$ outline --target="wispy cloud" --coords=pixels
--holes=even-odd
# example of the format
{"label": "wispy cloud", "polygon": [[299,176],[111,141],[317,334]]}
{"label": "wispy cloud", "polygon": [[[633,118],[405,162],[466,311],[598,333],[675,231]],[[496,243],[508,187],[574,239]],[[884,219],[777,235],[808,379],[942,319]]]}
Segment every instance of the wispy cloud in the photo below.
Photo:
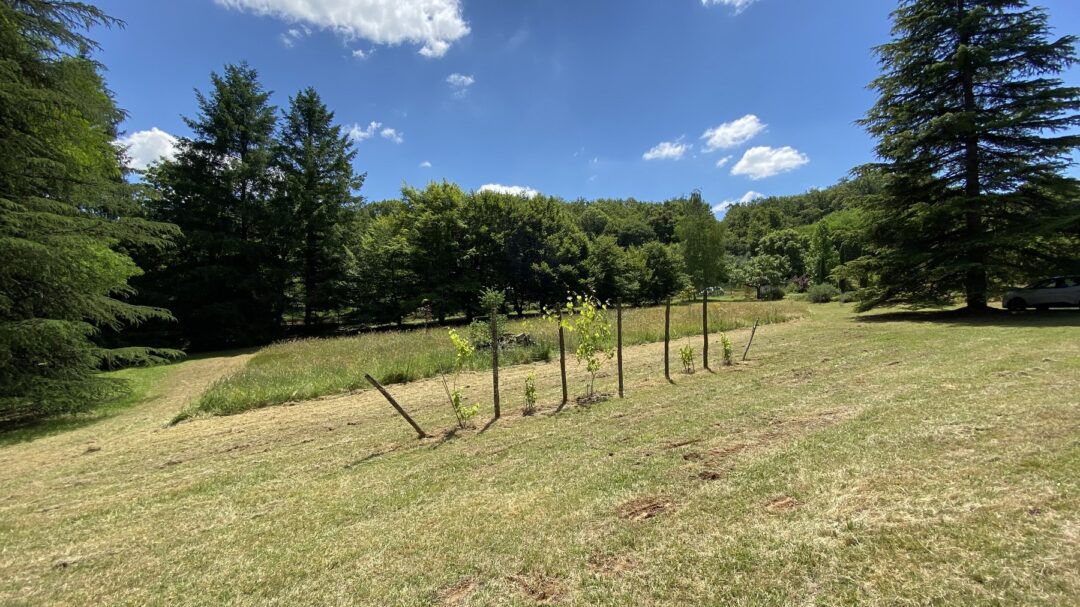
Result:
{"label": "wispy cloud", "polygon": [[742,12],[747,8],[759,0],[702,0],[702,4],[707,7],[711,5],[718,5],[733,8],[736,15]]}
{"label": "wispy cloud", "polygon": [[724,123],[705,131],[701,138],[705,140],[704,151],[708,152],[735,147],[744,144],[764,130],[768,126],[752,113],[733,121]]}
{"label": "wispy cloud", "polygon": [[726,200],[712,207],[713,214],[719,214],[726,213],[732,206],[749,203],[766,197],[762,194],[754,191],[749,191],[737,200]]}
{"label": "wispy cloud", "polygon": [[507,186],[499,184],[485,184],[479,188],[478,192],[493,192],[529,198],[536,197],[540,192],[526,186]]}
{"label": "wispy cloud", "polygon": [[466,95],[468,90],[475,82],[475,78],[471,75],[466,75],[458,73],[453,73],[448,76],[446,80],[452,91],[454,96],[458,98],[462,98]]}
{"label": "wispy cloud", "polygon": [[646,160],[680,160],[693,146],[682,142],[683,137],[681,137],[674,141],[662,142],[645,152],[642,157]]}

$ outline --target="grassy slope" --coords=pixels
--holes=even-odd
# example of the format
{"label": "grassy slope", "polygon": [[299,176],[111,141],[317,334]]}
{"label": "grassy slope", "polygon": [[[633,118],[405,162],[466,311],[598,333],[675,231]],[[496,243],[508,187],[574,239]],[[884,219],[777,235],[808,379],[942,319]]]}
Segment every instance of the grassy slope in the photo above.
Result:
{"label": "grassy slope", "polygon": [[[658,348],[641,345],[627,353],[629,398],[553,415],[506,419],[484,432],[419,443],[376,395],[365,393],[160,428],[181,402],[143,412],[144,422],[84,429],[0,449],[0,604],[528,605],[546,601],[570,605],[1000,604],[1069,605],[1080,592],[1080,426],[1080,316],[1070,313],[1009,318],[971,325],[910,322],[855,322],[841,306],[813,307],[813,318],[760,330],[749,364],[678,378],[675,387],[658,378]],[[451,416],[431,380],[396,387],[395,394],[430,431],[451,427]],[[550,409],[557,391],[557,365],[536,363],[506,371],[504,404],[519,398],[520,382],[526,372],[537,374],[542,400]],[[483,397],[486,375],[480,372],[471,381],[476,398]],[[103,450],[82,454],[91,437]],[[740,348],[747,331],[731,335]],[[575,386],[584,377],[572,367]]]}
{"label": "grassy slope", "polygon": [[[304,400],[369,387],[362,375],[369,373],[383,384],[405,383],[449,372],[454,368],[455,351],[442,328],[429,331],[419,329],[364,334],[350,338],[296,340],[272,345],[260,351],[243,370],[219,382],[188,410],[177,416],[177,421],[199,414],[228,415],[260,407]],[[805,314],[805,305],[789,302],[710,304],[710,331],[724,331],[751,325],[756,321],[766,324],[785,321]],[[557,326],[541,319],[509,322],[508,330],[513,333],[527,333],[536,339],[535,346],[510,348],[501,355],[501,367],[550,359],[553,352],[557,355]],[[663,340],[663,308],[627,309],[624,314],[624,343],[631,345]],[[672,334],[674,338],[700,334],[702,306],[690,304],[672,307]],[[489,353],[480,351],[471,366],[475,371],[490,367]],[[574,334],[569,334],[568,353],[575,349]],[[458,328],[464,335],[468,335],[467,328]]]}

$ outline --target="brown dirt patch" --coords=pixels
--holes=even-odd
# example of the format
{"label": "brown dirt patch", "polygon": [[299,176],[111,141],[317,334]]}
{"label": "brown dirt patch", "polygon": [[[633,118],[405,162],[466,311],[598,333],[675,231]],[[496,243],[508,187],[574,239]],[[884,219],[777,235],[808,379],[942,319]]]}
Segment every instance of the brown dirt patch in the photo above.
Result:
{"label": "brown dirt patch", "polygon": [[480,584],[475,578],[469,577],[461,580],[440,590],[436,596],[440,605],[447,607],[462,605],[466,599],[478,590]]}
{"label": "brown dirt patch", "polygon": [[714,481],[721,480],[725,475],[725,471],[711,470],[704,470],[699,473],[698,476],[699,479],[705,481]]}
{"label": "brown dirt patch", "polygon": [[670,498],[666,496],[648,496],[646,497],[636,498],[625,503],[618,509],[618,514],[620,518],[634,522],[649,519],[657,516],[668,510],[674,506],[674,501]]}
{"label": "brown dirt patch", "polygon": [[540,604],[553,604],[564,591],[562,583],[556,578],[545,575],[517,575],[509,578],[517,584],[522,593],[532,600]]}
{"label": "brown dirt patch", "polygon": [[590,570],[599,575],[615,577],[618,577],[638,567],[638,562],[631,556],[622,554],[620,555],[595,555],[589,559],[588,563]]}

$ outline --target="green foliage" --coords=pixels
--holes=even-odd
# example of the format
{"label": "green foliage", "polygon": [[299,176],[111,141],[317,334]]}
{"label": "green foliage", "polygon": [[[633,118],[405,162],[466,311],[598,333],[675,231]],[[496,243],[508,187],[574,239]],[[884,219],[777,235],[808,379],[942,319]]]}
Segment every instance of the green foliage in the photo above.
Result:
{"label": "green foliage", "polygon": [[[763,254],[752,258],[737,265],[734,272],[734,279],[742,284],[756,289],[758,299],[777,299],[782,298],[783,292],[778,285],[785,283],[791,271],[785,258],[777,255],[769,255]],[[774,297],[777,292],[781,293],[779,297]]]}
{"label": "green foliage", "polygon": [[724,231],[708,204],[703,201],[699,193],[695,192],[685,206],[685,212],[676,229],[676,233],[681,243],[686,270],[694,287],[699,291],[709,287],[717,286],[725,280],[726,276],[724,260]]}
{"label": "green foliage", "polygon": [[29,0],[0,3],[0,190],[0,358],[0,423],[86,410],[125,393],[125,382],[97,374],[100,365],[128,360],[151,362],[181,354],[175,351],[131,347],[113,350],[101,347],[101,335],[156,319],[172,318],[163,308],[135,305],[128,301],[134,292],[129,283],[143,272],[131,258],[139,251],[164,251],[177,234],[175,226],[145,219],[137,205],[135,188],[125,183],[122,155],[112,144],[123,116],[105,85],[99,65],[89,57],[97,45],[83,34],[86,29],[118,23],[97,9],[82,3]]}
{"label": "green foliage", "polygon": [[681,363],[685,374],[691,374],[695,372],[694,352],[694,348],[687,344],[682,346],[679,351]]}
{"label": "green foliage", "polygon": [[1080,141],[1080,88],[1063,85],[1060,75],[1076,63],[1076,36],[1052,38],[1046,10],[1022,0],[907,0],[893,14],[893,39],[877,49],[883,74],[872,83],[880,97],[862,123],[878,141],[877,154],[885,161],[877,167],[885,176],[886,193],[868,199],[864,205],[869,225],[868,271],[879,279],[866,289],[861,309],[893,304],[930,305],[950,302],[961,294],[971,310],[985,309],[990,291],[1017,276],[1076,266],[1080,244],[1075,237],[1080,220],[1080,182],[1064,174]]}
{"label": "green foliage", "polygon": [[531,373],[526,376],[524,388],[524,395],[523,416],[530,416],[535,414],[536,408],[537,398],[535,382],[535,375]]}
{"label": "green foliage", "polygon": [[722,361],[725,366],[731,366],[734,362],[733,355],[734,357],[733,347],[732,343],[726,334],[722,333],[721,332],[720,337],[722,352]]}
{"label": "green foliage", "polygon": [[256,71],[245,64],[226,66],[223,74],[212,73],[210,93],[196,92],[199,112],[195,118],[184,119],[195,136],[179,140],[176,158],[152,168],[146,176],[159,195],[150,201],[155,217],[179,225],[184,233],[177,249],[144,282],[151,291],[163,294],[163,301],[178,316],[187,341],[195,349],[235,347],[264,342],[279,336],[287,299],[290,215],[283,206],[287,198],[278,197],[273,165],[278,150],[274,137],[277,109],[269,103],[270,93],[261,86]]}
{"label": "green foliage", "polygon": [[472,418],[479,413],[480,405],[476,403],[466,406],[462,392],[458,386],[458,379],[463,368],[471,361],[475,354],[475,346],[466,338],[461,336],[455,330],[451,329],[447,333],[455,351],[454,367],[452,377],[452,382],[448,382],[446,376],[442,376],[442,382],[456,419],[459,428],[463,429],[468,427]]}
{"label": "green foliage", "polygon": [[[470,323],[467,330],[469,341],[479,347],[491,347],[491,335],[490,320],[486,318],[478,318]],[[508,318],[504,315],[498,314],[496,318],[497,326],[497,333],[501,335],[507,334]]]}
{"label": "green foliage", "polygon": [[629,297],[636,291],[639,285],[635,280],[634,264],[631,257],[617,242],[613,236],[601,236],[589,243],[585,267],[587,284],[600,301],[611,302]]}
{"label": "green foliage", "polygon": [[345,245],[353,208],[359,199],[352,193],[362,185],[364,177],[353,175],[352,163],[356,155],[352,143],[339,126],[333,124],[334,113],[329,110],[313,88],[307,88],[289,99],[290,105],[277,140],[275,166],[280,172],[279,196],[281,205],[277,233],[285,244],[284,254],[290,276],[299,278],[300,294],[296,297],[307,327],[314,324],[318,314],[335,310],[344,299],[348,287],[347,278],[348,260]]}
{"label": "green foliage", "polygon": [[595,379],[605,360],[611,360],[615,354],[611,324],[607,317],[607,307],[594,298],[579,295],[565,303],[563,318],[563,326],[576,337],[577,345],[575,354],[578,364],[585,363],[591,378],[587,386],[586,398],[594,398]]}
{"label": "green foliage", "polygon": [[796,230],[788,228],[768,233],[761,241],[759,247],[761,254],[778,256],[784,259],[790,274],[787,278],[806,275],[807,271],[807,264],[806,259],[810,251],[810,239]]}
{"label": "green foliage", "polygon": [[832,301],[840,295],[840,291],[835,285],[827,284],[817,284],[810,288],[807,295],[807,299],[813,303],[828,303]]}
{"label": "green foliage", "polygon": [[658,242],[650,242],[634,251],[644,271],[638,283],[638,300],[657,304],[677,294],[684,289],[688,283],[688,278],[685,273],[685,265],[677,250],[671,245],[665,245]]}
{"label": "green foliage", "polygon": [[815,283],[820,285],[825,283],[829,280],[833,270],[839,264],[839,256],[836,251],[829,226],[827,222],[823,221],[815,225],[811,243],[810,260],[811,277]]}

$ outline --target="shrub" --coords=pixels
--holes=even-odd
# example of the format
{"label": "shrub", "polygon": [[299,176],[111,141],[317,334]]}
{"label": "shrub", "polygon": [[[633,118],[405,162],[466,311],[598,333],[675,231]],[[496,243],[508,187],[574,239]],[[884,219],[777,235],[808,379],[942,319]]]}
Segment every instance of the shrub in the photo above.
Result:
{"label": "shrub", "polygon": [[722,349],[722,361],[725,366],[729,366],[733,364],[733,347],[731,341],[725,334],[721,333],[720,338]]}
{"label": "shrub", "polygon": [[795,276],[791,281],[791,286],[797,293],[806,293],[811,286],[811,278],[807,275]]}
{"label": "shrub", "polygon": [[761,287],[760,292],[759,299],[763,301],[774,301],[781,300],[785,297],[785,292],[781,287],[769,285]]}
{"label": "shrub", "polygon": [[603,358],[612,359],[616,353],[612,343],[612,328],[606,313],[606,307],[592,297],[576,296],[576,310],[574,301],[568,301],[566,305],[563,326],[577,336],[577,347],[575,353],[578,364],[585,361],[587,370],[590,374],[590,380],[587,387],[586,398],[593,398],[596,377],[603,364]]}
{"label": "shrub", "polygon": [[[469,341],[479,347],[483,348],[490,347],[491,336],[490,323],[487,317],[474,319],[469,325],[467,331]],[[508,333],[507,326],[508,320],[505,315],[499,314],[496,321],[497,325],[497,331],[500,336],[504,335]],[[500,351],[504,350],[506,346],[503,346]]]}
{"label": "shrub", "polygon": [[848,303],[856,301],[859,299],[858,294],[854,291],[848,291],[844,292],[841,292],[838,297],[838,301],[841,303]]}
{"label": "shrub", "polygon": [[839,290],[834,286],[828,283],[815,285],[808,290],[808,299],[813,303],[828,303],[841,294]]}
{"label": "shrub", "polygon": [[535,378],[533,374],[529,374],[525,380],[524,399],[523,416],[529,416],[535,414],[537,396],[536,398]]}
{"label": "shrub", "polygon": [[684,345],[680,350],[680,356],[684,371],[686,374],[690,374],[694,373],[694,355],[693,348],[688,345]]}

